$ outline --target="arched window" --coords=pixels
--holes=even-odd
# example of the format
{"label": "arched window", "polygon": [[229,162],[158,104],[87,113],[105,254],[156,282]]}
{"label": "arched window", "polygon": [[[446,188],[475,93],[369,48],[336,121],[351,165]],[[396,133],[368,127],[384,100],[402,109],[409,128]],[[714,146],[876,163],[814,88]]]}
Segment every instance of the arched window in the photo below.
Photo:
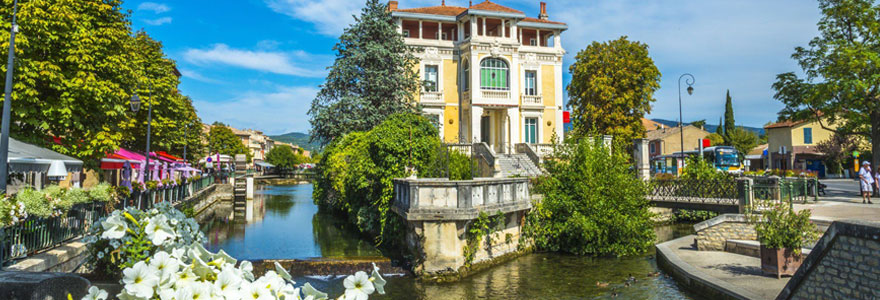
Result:
{"label": "arched window", "polygon": [[486,58],[480,62],[481,71],[480,76],[481,88],[488,90],[509,90],[509,66],[504,60],[497,58]]}
{"label": "arched window", "polygon": [[468,91],[469,89],[470,77],[470,67],[469,62],[468,60],[464,60],[462,69],[463,71],[461,79],[462,86],[464,91]]}

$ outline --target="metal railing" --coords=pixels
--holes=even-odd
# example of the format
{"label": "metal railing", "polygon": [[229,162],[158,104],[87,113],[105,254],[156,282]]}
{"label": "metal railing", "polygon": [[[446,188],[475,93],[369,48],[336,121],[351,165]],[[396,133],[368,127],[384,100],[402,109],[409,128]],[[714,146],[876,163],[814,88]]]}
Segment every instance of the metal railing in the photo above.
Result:
{"label": "metal railing", "polygon": [[673,179],[669,180],[651,180],[650,189],[650,196],[674,199],[681,198],[688,198],[686,199],[699,198],[732,199],[738,198],[737,185],[736,180],[732,177],[729,179],[707,180]]}
{"label": "metal railing", "polygon": [[67,241],[87,233],[94,222],[100,218],[106,215],[105,204],[101,202],[75,204],[65,215],[56,217],[42,218],[30,218],[18,224],[0,228],[0,266],[4,265],[14,259],[22,258],[59,245]]}
{"label": "metal railing", "polygon": [[205,176],[195,180],[190,180],[183,184],[174,186],[157,188],[152,190],[142,191],[135,191],[126,199],[120,202],[118,208],[134,207],[143,210],[150,209],[156,204],[165,202],[174,204],[181,201],[207,188],[219,180],[218,176]]}

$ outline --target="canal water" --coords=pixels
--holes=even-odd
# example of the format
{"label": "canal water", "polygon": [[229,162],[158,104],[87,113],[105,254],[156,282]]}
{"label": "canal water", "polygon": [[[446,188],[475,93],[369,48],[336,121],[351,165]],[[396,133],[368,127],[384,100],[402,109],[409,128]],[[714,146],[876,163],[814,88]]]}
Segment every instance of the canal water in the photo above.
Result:
{"label": "canal water", "polygon": [[[472,275],[459,282],[446,284],[423,283],[409,276],[388,275],[387,295],[371,297],[371,299],[424,299],[428,300],[477,299],[604,299],[608,298],[633,299],[699,299],[680,289],[671,278],[658,273],[653,251],[641,256],[622,258],[594,258],[552,253],[537,253],[523,256]],[[319,213],[311,198],[312,185],[293,185],[289,186],[260,186],[256,192],[245,221],[229,222],[228,217],[231,207],[218,206],[204,215],[211,216],[200,221],[208,239],[206,247],[213,251],[222,249],[234,257],[248,260],[364,257],[381,255],[378,250],[351,230],[343,222]],[[308,276],[295,279],[300,284],[307,282],[321,290],[337,296],[343,293],[342,276]],[[665,241],[692,233],[692,226],[687,224],[659,226],[655,229],[659,241]]]}

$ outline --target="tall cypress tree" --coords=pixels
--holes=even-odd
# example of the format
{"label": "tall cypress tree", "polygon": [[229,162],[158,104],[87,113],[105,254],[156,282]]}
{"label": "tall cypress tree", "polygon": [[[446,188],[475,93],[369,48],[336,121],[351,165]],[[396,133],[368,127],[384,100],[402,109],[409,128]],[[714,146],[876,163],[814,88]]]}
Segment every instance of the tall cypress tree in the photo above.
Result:
{"label": "tall cypress tree", "polygon": [[723,118],[721,117],[719,117],[719,121],[718,126],[716,129],[715,133],[722,136],[723,138],[724,134],[724,127]]}
{"label": "tall cypress tree", "polygon": [[419,80],[416,68],[418,61],[405,44],[402,35],[397,32],[387,5],[377,0],[368,0],[360,16],[356,16],[353,24],[346,28],[333,49],[336,53],[336,59],[319,93],[313,101],[309,111],[311,127],[311,140],[323,145],[352,131],[366,131],[381,123],[386,117],[399,112],[416,111],[415,96],[419,89]]}
{"label": "tall cypress tree", "polygon": [[734,114],[732,104],[732,100],[730,96],[729,90],[727,90],[725,111],[724,118],[724,133],[725,141],[729,144],[731,139],[730,138],[734,131],[736,127],[735,126]]}

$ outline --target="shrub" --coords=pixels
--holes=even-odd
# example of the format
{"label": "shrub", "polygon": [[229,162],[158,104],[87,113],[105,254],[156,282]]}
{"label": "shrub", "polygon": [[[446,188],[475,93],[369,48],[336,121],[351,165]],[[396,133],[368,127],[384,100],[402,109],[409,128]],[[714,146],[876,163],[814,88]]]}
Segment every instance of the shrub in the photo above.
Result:
{"label": "shrub", "polygon": [[534,240],[536,247],[543,250],[567,252],[582,255],[609,255],[622,256],[646,252],[653,244],[654,238],[652,214],[649,210],[650,205],[645,196],[647,191],[646,184],[629,171],[628,153],[624,149],[624,145],[616,145],[613,152],[603,144],[601,139],[579,141],[571,140],[556,146],[552,158],[544,163],[548,173],[547,178],[537,181],[536,191],[544,194],[543,201],[535,204],[535,210],[528,216],[525,231],[526,237]]}
{"label": "shrub", "polygon": [[683,172],[681,178],[691,180],[722,180],[729,179],[730,175],[715,168],[705,160],[697,156],[688,157],[687,159],[686,167],[682,170]]}
{"label": "shrub", "polygon": [[387,246],[393,248],[394,243],[402,242],[403,226],[398,217],[390,211],[393,194],[393,179],[410,176],[408,167],[412,166],[420,175],[436,176],[439,172],[435,163],[440,145],[437,129],[424,117],[413,114],[394,114],[369,132],[354,132],[332,142],[326,149],[318,170],[313,200],[322,207],[344,215],[363,232],[376,236],[379,244],[388,242]]}
{"label": "shrub", "polygon": [[114,187],[107,183],[101,183],[93,187],[88,191],[88,195],[95,201],[105,202],[110,202],[115,199],[115,194]]}
{"label": "shrub", "polygon": [[99,220],[90,228],[90,233],[85,239],[88,244],[89,255],[87,261],[97,271],[113,277],[118,277],[123,269],[131,267],[137,263],[146,259],[153,253],[160,250],[169,251],[196,243],[201,243],[204,238],[195,220],[185,217],[183,213],[177,210],[168,203],[161,203],[147,211],[143,211],[131,208],[115,211],[110,215]]}
{"label": "shrub", "polygon": [[15,200],[24,204],[29,215],[46,218],[52,216],[55,212],[56,209],[54,203],[48,201],[46,195],[41,192],[28,188],[26,188],[16,193]]}
{"label": "shrub", "polygon": [[810,221],[811,214],[811,210],[803,210],[796,212],[785,203],[781,202],[774,202],[769,205],[770,209],[760,211],[760,214],[751,214],[750,219],[754,223],[759,242],[765,247],[773,249],[780,249],[785,248],[790,249],[799,254],[802,248],[810,242],[815,241],[818,237],[817,226]]}

